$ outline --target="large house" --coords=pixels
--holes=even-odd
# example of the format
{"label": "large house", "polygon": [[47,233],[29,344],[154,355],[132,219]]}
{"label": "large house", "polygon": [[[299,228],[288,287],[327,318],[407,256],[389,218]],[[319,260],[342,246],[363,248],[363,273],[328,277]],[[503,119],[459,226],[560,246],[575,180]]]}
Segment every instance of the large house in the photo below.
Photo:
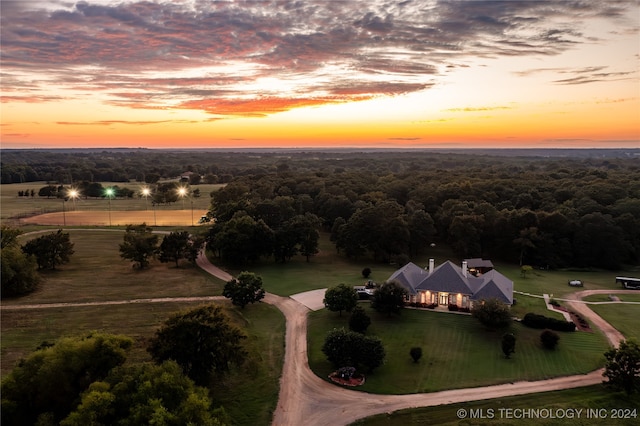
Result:
{"label": "large house", "polygon": [[409,263],[396,271],[389,277],[388,281],[397,281],[409,290],[409,302],[430,305],[454,305],[461,309],[469,309],[474,302],[495,298],[509,305],[513,304],[513,282],[493,268],[484,273],[476,272],[475,277],[469,270],[467,261],[463,261],[461,268],[448,260],[437,267],[434,267],[434,259],[430,259],[428,269],[424,269],[412,263]]}

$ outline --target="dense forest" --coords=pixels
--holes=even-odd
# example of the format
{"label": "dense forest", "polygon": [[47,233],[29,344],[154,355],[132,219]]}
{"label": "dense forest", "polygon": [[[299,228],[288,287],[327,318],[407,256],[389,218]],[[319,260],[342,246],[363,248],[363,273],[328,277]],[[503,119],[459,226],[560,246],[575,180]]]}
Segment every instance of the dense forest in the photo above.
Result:
{"label": "dense forest", "polygon": [[540,267],[558,268],[571,266],[614,269],[640,264],[640,150],[484,151],[439,152],[435,151],[249,151],[241,152],[129,150],[89,151],[2,151],[2,182],[46,181],[65,184],[81,181],[145,181],[151,183],[192,171],[209,183],[229,183],[212,199],[212,214],[217,218],[210,235],[210,244],[222,255],[234,252],[227,243],[241,235],[255,251],[242,260],[249,262],[268,255],[283,263],[294,253],[303,251],[304,230],[319,225],[329,231],[338,251],[349,257],[368,256],[379,261],[403,263],[433,243],[447,242],[459,256],[497,259]]}

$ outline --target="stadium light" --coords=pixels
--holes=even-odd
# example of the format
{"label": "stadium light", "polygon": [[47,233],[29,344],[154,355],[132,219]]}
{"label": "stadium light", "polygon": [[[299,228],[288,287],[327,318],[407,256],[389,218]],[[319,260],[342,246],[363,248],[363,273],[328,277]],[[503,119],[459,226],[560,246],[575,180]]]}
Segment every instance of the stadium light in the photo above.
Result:
{"label": "stadium light", "polygon": [[110,187],[111,188],[106,188],[105,193],[108,199],[109,222],[109,226],[112,226],[111,213],[111,199],[115,193],[114,189]]}

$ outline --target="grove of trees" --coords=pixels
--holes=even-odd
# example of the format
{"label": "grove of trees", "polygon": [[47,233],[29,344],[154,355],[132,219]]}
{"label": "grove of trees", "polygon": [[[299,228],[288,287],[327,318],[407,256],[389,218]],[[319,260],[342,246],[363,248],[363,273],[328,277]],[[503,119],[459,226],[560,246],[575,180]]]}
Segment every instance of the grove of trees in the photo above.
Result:
{"label": "grove of trees", "polygon": [[481,257],[544,268],[583,267],[615,269],[640,263],[640,170],[637,166],[637,150],[504,150],[382,152],[370,151],[258,152],[158,152],[146,150],[127,150],[58,152],[3,150],[2,183],[42,180],[54,186],[87,182],[87,187],[101,181],[136,181],[154,183],[153,199],[159,202],[174,202],[176,182],[171,182],[165,190],[159,180],[178,177],[185,171],[192,171],[206,182],[227,183],[226,187],[213,193],[211,216],[216,219],[208,239],[209,246],[228,263],[245,264],[268,258],[284,263],[299,254],[310,260],[317,251],[317,230],[329,231],[337,250],[346,256],[400,264],[421,253],[433,243],[447,243],[462,257]]}
{"label": "grove of trees", "polygon": [[53,345],[45,345],[34,352],[11,371],[2,383],[2,401],[1,412],[3,424],[23,425],[32,424],[57,424],[76,408],[79,395],[94,382],[105,378],[112,369],[124,363],[128,351],[134,342],[128,337],[93,333],[83,337],[62,338]]}

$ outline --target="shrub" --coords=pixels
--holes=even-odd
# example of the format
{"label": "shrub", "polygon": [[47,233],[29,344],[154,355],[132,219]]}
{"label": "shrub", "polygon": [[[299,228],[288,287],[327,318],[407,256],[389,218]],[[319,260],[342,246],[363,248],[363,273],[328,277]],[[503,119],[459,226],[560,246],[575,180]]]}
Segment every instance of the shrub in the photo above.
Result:
{"label": "shrub", "polygon": [[576,326],[573,322],[560,320],[533,313],[528,313],[523,317],[522,323],[526,326],[531,328],[544,329],[548,329],[558,331],[575,331]]}
{"label": "shrub", "polygon": [[343,329],[335,329],[329,332],[322,348],[322,352],[327,356],[327,360],[337,368],[348,366],[354,366],[359,369],[364,369],[370,372],[383,363],[385,358],[385,351],[381,341],[375,337],[368,337],[356,332]]}
{"label": "shrub", "polygon": [[419,362],[418,361],[422,356],[422,348],[420,347],[412,347],[410,350],[410,355],[415,363]]}
{"label": "shrub", "polygon": [[506,358],[510,359],[511,354],[515,352],[516,338],[513,333],[507,333],[503,335],[501,344],[502,350]]}
{"label": "shrub", "polygon": [[448,306],[448,310],[451,311],[458,311],[458,306],[454,304],[449,304]]}
{"label": "shrub", "polygon": [[362,271],[362,276],[365,278],[369,278],[370,275],[372,271],[371,270],[369,267],[365,267]]}
{"label": "shrub", "polygon": [[472,315],[480,321],[484,325],[489,328],[495,329],[500,328],[505,328],[509,326],[512,319],[509,307],[498,299],[492,298],[493,299],[483,300],[479,302],[475,302],[471,310]]}
{"label": "shrub", "polygon": [[364,309],[360,306],[356,306],[353,310],[350,317],[349,322],[349,326],[350,330],[360,333],[365,333],[367,328],[371,323],[371,319],[366,313]]}
{"label": "shrub", "polygon": [[552,331],[547,329],[540,334],[540,338],[542,345],[546,348],[551,350],[555,349],[558,343],[560,338],[558,334]]}

